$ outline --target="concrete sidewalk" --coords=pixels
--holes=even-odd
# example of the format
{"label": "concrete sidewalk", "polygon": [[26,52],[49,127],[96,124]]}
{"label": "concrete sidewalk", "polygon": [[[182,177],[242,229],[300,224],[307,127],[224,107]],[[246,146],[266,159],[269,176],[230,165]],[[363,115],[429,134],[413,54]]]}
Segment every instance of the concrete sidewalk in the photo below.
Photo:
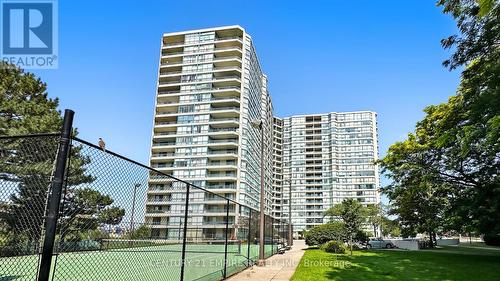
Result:
{"label": "concrete sidewalk", "polygon": [[304,249],[308,247],[305,244],[304,240],[295,240],[292,249],[281,255],[277,254],[267,259],[265,266],[261,267],[255,265],[227,279],[230,281],[245,281],[249,280],[256,281],[268,281],[266,280],[281,281],[290,280],[304,253]]}

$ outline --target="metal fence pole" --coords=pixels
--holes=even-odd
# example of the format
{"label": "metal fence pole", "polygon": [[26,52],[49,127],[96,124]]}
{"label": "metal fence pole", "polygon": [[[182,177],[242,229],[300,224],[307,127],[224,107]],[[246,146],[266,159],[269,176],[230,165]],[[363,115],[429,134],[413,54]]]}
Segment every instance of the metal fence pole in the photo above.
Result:
{"label": "metal fence pole", "polygon": [[228,243],[229,219],[229,200],[227,200],[226,211],[226,219],[225,238],[225,242],[224,261],[224,265],[223,278],[226,278],[227,276],[227,251]]}
{"label": "metal fence pole", "polygon": [[50,271],[53,255],[59,209],[67,161],[69,154],[71,134],[74,114],[74,111],[67,109],[65,111],[59,146],[56,160],[54,177],[51,184],[50,196],[49,200],[45,226],[45,232],[42,252],[38,276],[38,281],[45,281],[49,280]]}
{"label": "metal fence pole", "polygon": [[186,248],[187,238],[187,230],[188,212],[189,200],[190,184],[187,184],[186,192],[185,207],[184,221],[183,230],[183,241],[182,246],[181,263],[182,261],[181,266],[180,281],[184,281],[185,263]]}
{"label": "metal fence pole", "polygon": [[250,245],[251,233],[252,215],[252,209],[250,209],[248,223],[248,227],[247,244],[247,258],[248,264],[250,267]]}
{"label": "metal fence pole", "polygon": [[292,184],[291,177],[290,175],[289,186],[289,196],[288,201],[289,205],[288,224],[288,244],[289,246],[293,245],[293,238],[292,219]]}
{"label": "metal fence pole", "polygon": [[274,254],[274,218],[271,217],[271,254]]}

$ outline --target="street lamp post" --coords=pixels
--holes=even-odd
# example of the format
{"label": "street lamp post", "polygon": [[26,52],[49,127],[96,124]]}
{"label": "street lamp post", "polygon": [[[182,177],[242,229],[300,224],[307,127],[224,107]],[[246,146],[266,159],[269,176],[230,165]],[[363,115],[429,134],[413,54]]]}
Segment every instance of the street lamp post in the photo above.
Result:
{"label": "street lamp post", "polygon": [[132,202],[131,217],[130,234],[133,235],[134,227],[134,216],[135,210],[136,198],[137,188],[141,186],[141,184],[140,183],[136,183],[134,186],[133,197]]}
{"label": "street lamp post", "polygon": [[291,193],[292,187],[292,183],[291,176],[290,174],[289,183],[289,198],[288,202],[289,204],[289,208],[288,227],[288,244],[290,247],[293,243],[292,224],[291,216],[292,212],[291,213],[292,206],[292,202],[291,204],[292,196],[291,198],[292,192]]}
{"label": "street lamp post", "polygon": [[265,230],[265,203],[264,172],[264,132],[262,119],[257,121],[252,121],[252,126],[260,130],[260,145],[261,149],[260,156],[260,164],[261,168],[260,175],[261,184],[260,191],[260,219],[259,240],[259,255],[258,266],[265,266],[264,244],[265,236],[264,230]]}

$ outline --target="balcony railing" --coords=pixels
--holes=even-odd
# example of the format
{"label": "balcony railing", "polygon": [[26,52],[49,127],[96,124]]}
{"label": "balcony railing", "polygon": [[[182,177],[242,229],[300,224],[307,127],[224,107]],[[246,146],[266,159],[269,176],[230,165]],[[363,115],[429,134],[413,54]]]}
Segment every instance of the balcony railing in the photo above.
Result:
{"label": "balcony railing", "polygon": [[199,59],[191,61],[182,61],[184,60],[177,61],[173,61],[165,63],[161,63],[160,67],[175,65],[184,64],[190,64],[205,63],[222,61],[226,60],[233,59],[241,60],[242,58],[238,56],[222,56],[220,57],[204,59]]}
{"label": "balcony railing", "polygon": [[159,95],[168,94],[166,95],[175,94],[186,94],[198,92],[203,93],[209,93],[214,91],[229,90],[241,90],[241,87],[237,86],[228,86],[224,87],[216,87],[208,89],[197,89],[188,91],[186,90],[181,91],[177,90],[171,91],[158,91],[158,95]]}
{"label": "balcony railing", "polygon": [[231,185],[225,184],[218,184],[216,185],[207,185],[206,188],[209,189],[236,189],[236,184],[229,184]]}
{"label": "balcony railing", "polygon": [[[181,168],[200,167],[212,167],[231,166],[236,166],[236,163],[232,163],[228,162],[229,163],[201,163],[197,164],[181,165],[170,164],[164,165],[166,164],[160,164],[152,165],[153,168]],[[160,157],[164,155],[159,155]]]}
{"label": "balcony railing", "polygon": [[237,154],[237,151],[235,150],[215,150],[217,151],[213,151],[194,153],[182,153],[166,152],[154,154],[151,155],[154,157],[159,157],[178,156],[190,156],[197,155],[195,156],[206,155],[223,155],[227,154],[228,155],[233,154]]}
{"label": "balcony railing", "polygon": [[240,98],[235,96],[233,97],[216,97],[200,99],[193,99],[181,101],[167,101],[157,102],[158,105],[169,104],[182,104],[189,103],[202,102],[217,101],[221,100],[234,101],[240,101]]}
{"label": "balcony railing", "polygon": [[186,112],[172,111],[161,111],[157,112],[157,115],[172,114],[182,114],[195,113],[208,112],[215,111],[232,110],[239,111],[240,108],[238,107],[211,107],[213,108],[195,110]]}
{"label": "balcony railing", "polygon": [[186,45],[195,44],[193,45],[200,44],[208,44],[212,42],[216,42],[220,41],[231,40],[235,39],[236,40],[242,40],[242,37],[241,37],[235,36],[237,37],[221,37],[209,40],[204,41],[192,42],[181,42],[169,43],[165,43],[164,42],[163,47],[170,47],[175,46]]}
{"label": "balcony railing", "polygon": [[209,144],[228,143],[232,143],[237,144],[238,142],[238,140],[230,139],[225,139],[221,140],[217,140],[199,141],[187,143],[179,142],[161,142],[153,143],[153,146],[165,146],[176,145],[181,146],[192,145]]}
{"label": "balcony railing", "polygon": [[209,173],[211,174],[207,174],[207,177],[236,177],[236,173]]}
{"label": "balcony railing", "polygon": [[240,51],[243,49],[240,47],[236,46],[233,46],[229,47],[222,47],[216,48],[218,47],[213,48],[201,49],[195,50],[191,50],[179,52],[169,53],[163,53],[162,51],[162,56],[170,56],[188,54],[200,53],[213,52],[222,51],[226,50],[235,49]]}
{"label": "balcony railing", "polygon": [[198,121],[187,121],[183,122],[175,121],[171,121],[155,122],[155,125],[164,125],[183,124],[196,124],[213,122],[217,122],[234,121],[238,122],[239,120],[239,118],[212,118],[208,121],[204,120]]}
{"label": "balcony railing", "polygon": [[155,136],[172,135],[179,135],[198,134],[212,133],[225,132],[236,132],[239,130],[235,128],[213,128],[211,129],[198,132],[179,132],[175,131],[165,132],[158,132],[154,134]]}
{"label": "balcony railing", "polygon": [[178,84],[183,83],[196,83],[201,82],[212,81],[216,82],[221,80],[232,79],[241,80],[241,76],[231,75],[230,76],[214,77],[207,78],[201,79],[196,79],[184,81],[180,80],[172,81],[160,81],[159,84],[162,85]]}
{"label": "balcony railing", "polygon": [[202,73],[205,72],[213,72],[227,70],[241,70],[241,67],[237,66],[228,66],[224,67],[219,67],[203,69],[197,69],[189,71],[185,70],[181,71],[160,71],[160,75],[164,75],[183,74]]}

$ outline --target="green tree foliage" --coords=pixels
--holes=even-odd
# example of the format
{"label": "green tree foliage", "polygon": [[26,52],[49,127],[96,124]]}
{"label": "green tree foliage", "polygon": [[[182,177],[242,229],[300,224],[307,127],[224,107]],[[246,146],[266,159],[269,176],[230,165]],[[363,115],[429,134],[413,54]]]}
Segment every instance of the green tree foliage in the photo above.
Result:
{"label": "green tree foliage", "polygon": [[146,239],[151,237],[151,228],[147,225],[142,225],[140,226],[131,232],[127,234],[126,238],[131,239]]}
{"label": "green tree foliage", "polygon": [[345,240],[345,231],[344,224],[340,222],[331,222],[326,224],[315,226],[305,233],[305,241],[307,245],[312,246],[318,246],[332,240],[341,241]]}
{"label": "green tree foliage", "polygon": [[88,188],[82,189],[72,189],[65,193],[65,201],[62,213],[65,215],[59,220],[63,228],[61,240],[65,240],[78,241],[84,238],[86,232],[95,230],[101,225],[116,225],[120,223],[125,214],[125,210],[116,206],[112,206],[113,200],[110,196],[99,193],[101,192]]}
{"label": "green tree foliage", "polygon": [[352,246],[354,237],[358,231],[360,231],[363,224],[366,220],[366,211],[365,207],[356,200],[350,198],[342,201],[342,203],[334,206],[329,209],[325,212],[325,215],[334,218],[338,218],[344,225],[345,236],[347,237],[350,246],[351,254],[352,256]]}
{"label": "green tree foliage", "polygon": [[59,100],[48,98],[46,90],[47,86],[37,77],[34,74],[25,72],[21,69],[13,66],[8,68],[0,68],[0,135],[18,135],[35,133],[58,132],[62,124],[61,112],[57,110]]}
{"label": "green tree foliage", "polygon": [[[58,146],[58,137],[32,137],[1,140],[0,151],[0,179],[16,189],[10,196],[9,202],[0,207],[0,240],[3,245],[37,244],[40,239],[43,225],[47,195],[50,186],[53,169]],[[31,73],[27,73],[14,66],[0,69],[0,135],[12,135],[59,132],[63,119],[58,108],[58,99],[48,98],[45,83]],[[73,201],[79,202],[81,207],[87,203],[75,187],[81,184],[94,182],[94,178],[88,174],[85,167],[90,162],[90,158],[81,153],[82,148],[78,146],[72,146],[70,153],[71,160],[67,171],[67,196],[69,206]],[[107,206],[91,209],[97,212],[91,215],[99,217],[99,222],[115,224],[119,221],[122,211],[109,206],[112,201]],[[74,129],[73,136],[78,133]]]}
{"label": "green tree foliage", "polygon": [[355,235],[353,239],[357,242],[363,243],[363,244],[368,242],[369,240],[369,236],[366,232],[362,230],[358,230]]}
{"label": "green tree foliage", "polygon": [[[392,220],[386,217],[383,217],[381,226],[382,230],[382,235],[385,237],[390,235],[392,237],[400,237],[401,235],[401,229],[400,229],[398,220]],[[414,236],[412,235],[408,235],[407,237],[410,236]]]}
{"label": "green tree foliage", "polygon": [[391,146],[386,157],[379,162],[383,170],[392,180],[392,184],[383,189],[393,204],[393,213],[399,215],[403,234],[422,231],[429,232],[432,238],[439,229],[463,232],[475,230],[483,234],[500,232],[500,81],[500,5],[498,1],[442,0],[437,3],[456,20],[460,34],[451,36],[442,41],[443,47],[456,50],[448,61],[443,64],[451,69],[465,66],[456,95],[449,98],[447,103],[430,106],[425,109],[426,116],[416,126],[415,132],[410,134],[407,139]]}
{"label": "green tree foliage", "polygon": [[377,229],[381,226],[383,217],[383,210],[381,205],[379,204],[371,204],[366,206],[366,214],[368,221],[371,225],[373,228],[373,236],[378,236]]}

